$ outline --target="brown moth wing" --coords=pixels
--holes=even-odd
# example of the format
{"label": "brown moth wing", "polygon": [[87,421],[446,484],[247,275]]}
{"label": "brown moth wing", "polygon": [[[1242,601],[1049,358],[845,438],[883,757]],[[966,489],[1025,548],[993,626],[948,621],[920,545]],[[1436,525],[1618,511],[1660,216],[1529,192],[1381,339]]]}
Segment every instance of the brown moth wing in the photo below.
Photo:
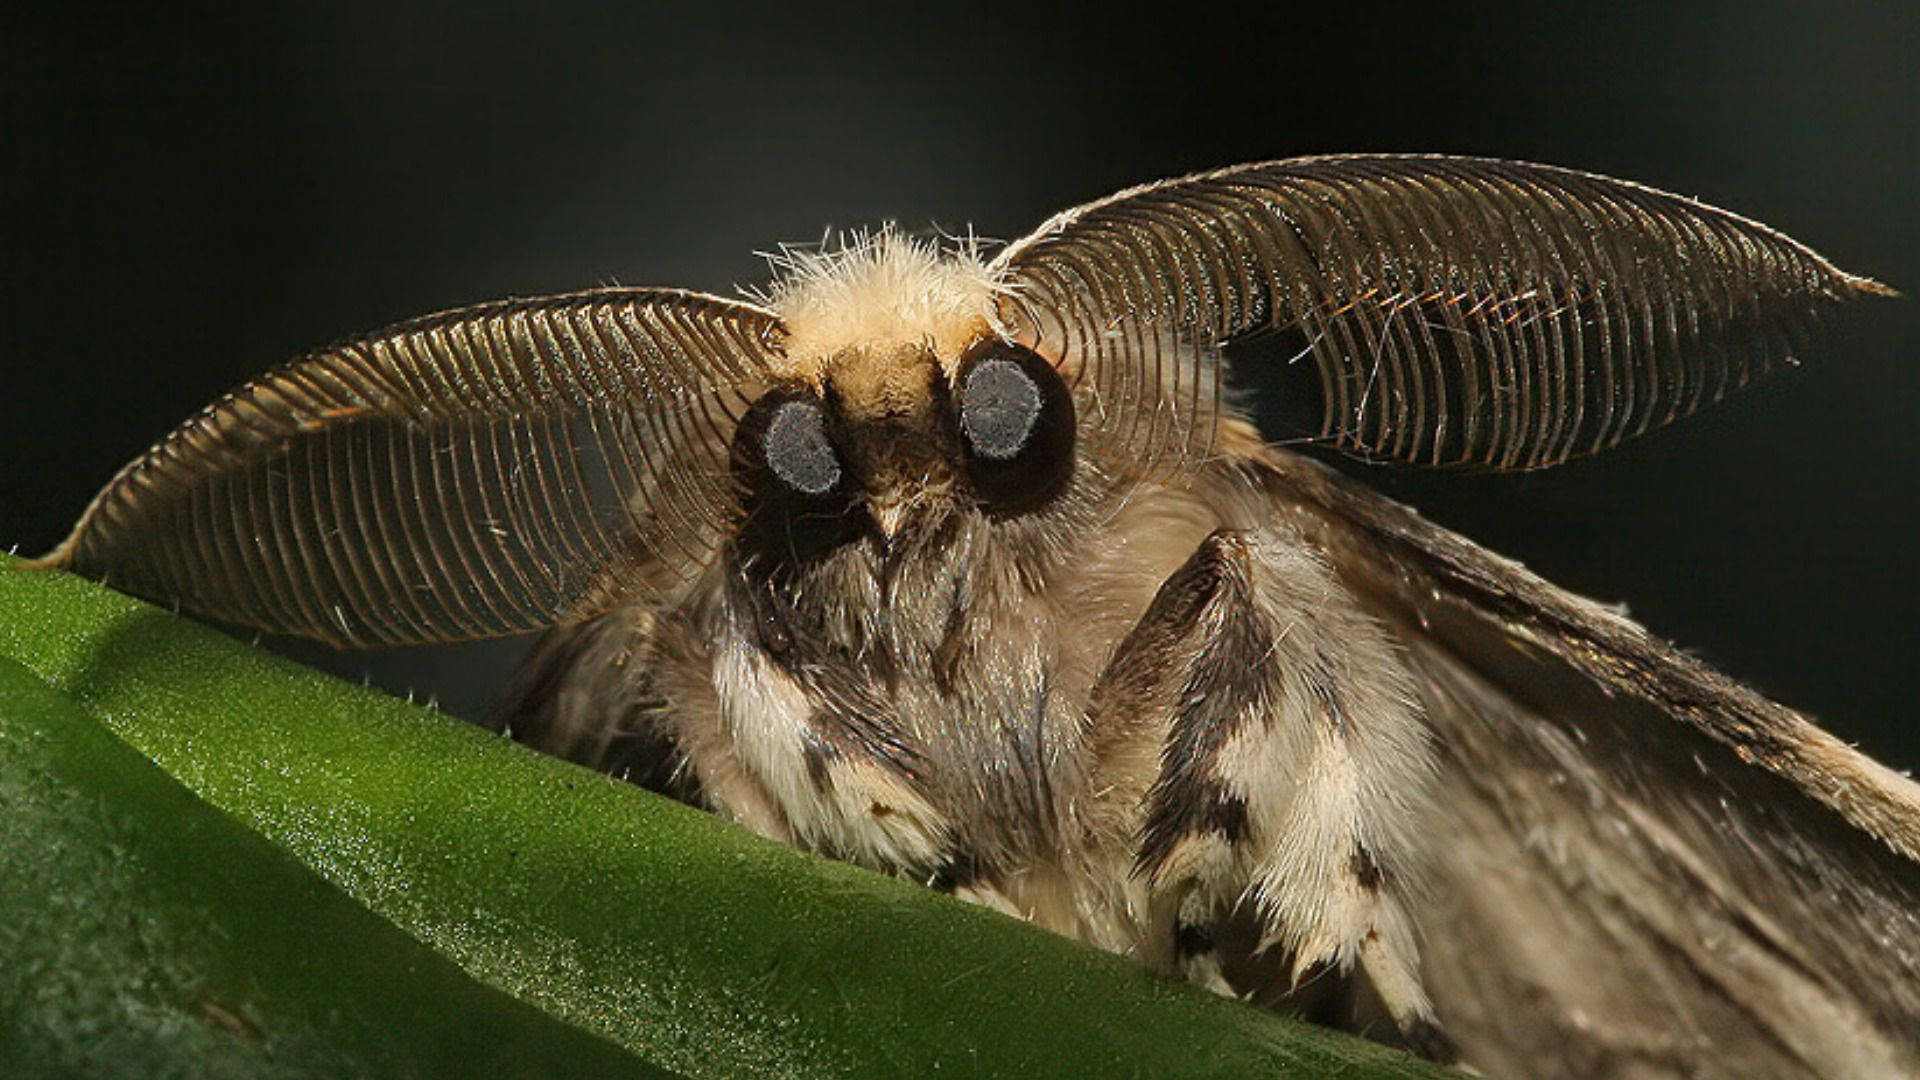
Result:
{"label": "brown moth wing", "polygon": [[1920,1073],[1920,786],[1825,734],[1810,721],[1691,659],[1619,615],[1560,589],[1319,464],[1274,450],[1265,456],[1278,502],[1404,643],[1442,759],[1429,836],[1429,901],[1412,906],[1422,940],[1424,981],[1464,1060],[1493,1075],[1888,1076]]}

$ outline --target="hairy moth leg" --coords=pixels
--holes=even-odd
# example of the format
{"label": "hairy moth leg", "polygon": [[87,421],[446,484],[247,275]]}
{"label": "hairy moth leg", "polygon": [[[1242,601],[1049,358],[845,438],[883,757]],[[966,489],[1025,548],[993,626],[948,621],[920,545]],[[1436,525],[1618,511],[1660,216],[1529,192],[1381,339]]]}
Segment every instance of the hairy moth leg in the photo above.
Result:
{"label": "hairy moth leg", "polygon": [[565,624],[548,631],[530,653],[492,721],[518,742],[719,814],[779,843],[795,843],[788,819],[763,786],[744,769],[735,743],[720,724],[687,721],[716,714],[718,707],[707,674],[712,664],[697,630],[639,604],[629,604],[590,620]]}
{"label": "hairy moth leg", "polygon": [[1278,527],[1212,533],[1160,589],[1143,617],[1119,646],[1094,693],[1091,712],[1097,768],[1138,769],[1142,747],[1158,738],[1158,765],[1140,805],[1133,873],[1145,891],[1143,959],[1207,985],[1226,986],[1213,950],[1214,928],[1245,901],[1261,924],[1260,950],[1283,949],[1295,981],[1320,967],[1360,968],[1409,1042],[1438,1057],[1446,1054],[1418,974],[1417,945],[1405,910],[1417,874],[1411,828],[1432,773],[1430,742],[1410,676],[1383,628],[1363,612],[1310,547]]}
{"label": "hairy moth leg", "polygon": [[690,802],[698,801],[681,757],[658,717],[664,707],[645,660],[652,641],[652,614],[643,609],[622,607],[601,617],[548,630],[529,654],[493,717],[493,725],[525,745]]}

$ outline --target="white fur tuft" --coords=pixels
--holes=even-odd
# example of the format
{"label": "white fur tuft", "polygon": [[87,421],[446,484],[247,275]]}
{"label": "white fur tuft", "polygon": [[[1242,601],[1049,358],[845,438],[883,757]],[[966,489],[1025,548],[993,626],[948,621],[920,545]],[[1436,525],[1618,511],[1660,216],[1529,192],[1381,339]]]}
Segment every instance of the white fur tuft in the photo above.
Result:
{"label": "white fur tuft", "polygon": [[967,343],[997,326],[996,305],[1001,289],[982,257],[982,243],[971,235],[946,241],[911,237],[890,224],[876,231],[857,231],[838,237],[836,246],[810,250],[788,247],[768,256],[778,275],[770,291],[757,298],[777,313],[787,327],[785,376],[817,382],[844,353],[893,351],[903,347],[927,347],[944,362],[950,362]]}

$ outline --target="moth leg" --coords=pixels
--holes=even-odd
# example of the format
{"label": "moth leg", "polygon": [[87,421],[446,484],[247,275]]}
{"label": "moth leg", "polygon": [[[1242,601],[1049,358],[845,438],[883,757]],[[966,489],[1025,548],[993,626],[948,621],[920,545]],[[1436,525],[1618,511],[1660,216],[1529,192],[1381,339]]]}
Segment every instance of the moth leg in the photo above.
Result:
{"label": "moth leg", "polygon": [[1248,531],[1216,530],[1161,587],[1141,620],[1117,648],[1092,697],[1089,720],[1096,767],[1116,777],[1150,768],[1152,779],[1139,794],[1133,877],[1145,889],[1142,959],[1206,984],[1224,982],[1212,934],[1245,900],[1260,927],[1255,953],[1279,950],[1292,981],[1326,968],[1363,971],[1407,1042],[1446,1056],[1419,974],[1416,942],[1406,910],[1417,873],[1411,829],[1433,770],[1428,734],[1409,675],[1385,630],[1365,613],[1308,545],[1277,526]]}
{"label": "moth leg", "polygon": [[662,719],[666,704],[656,688],[649,656],[654,639],[652,614],[642,609],[619,608],[595,619],[558,626],[545,633],[527,656],[493,718],[493,726],[525,745],[688,802],[699,802],[699,791]]}
{"label": "moth leg", "polygon": [[737,750],[719,722],[708,676],[712,661],[698,648],[699,634],[641,605],[626,605],[592,619],[554,627],[534,646],[493,718],[493,726],[526,745],[719,814],[779,843],[795,842],[786,817],[763,786],[740,769]]}

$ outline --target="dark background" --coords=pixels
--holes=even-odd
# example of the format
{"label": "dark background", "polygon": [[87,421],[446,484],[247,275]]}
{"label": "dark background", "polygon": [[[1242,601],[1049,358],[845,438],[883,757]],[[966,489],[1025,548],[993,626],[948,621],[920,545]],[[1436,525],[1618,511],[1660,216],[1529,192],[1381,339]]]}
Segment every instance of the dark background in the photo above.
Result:
{"label": "dark background", "polygon": [[[1346,4],[993,9],[983,4],[859,15],[794,4],[757,8],[463,4],[398,11],[331,9],[102,15],[76,9],[0,15],[0,544],[38,553],[54,543],[113,470],[224,389],[304,349],[411,315],[490,298],[616,283],[677,285],[722,292],[766,278],[756,250],[886,218],[1013,238],[1055,210],[1139,181],[1240,161],[1344,150],[1448,151],[1541,160],[1618,175],[1704,198],[1780,227],[1853,270],[1919,291],[1920,3],[1748,4],[1706,8],[1589,4],[1434,11],[1419,22]],[[1650,626],[1902,767],[1920,764],[1917,526],[1920,522],[1920,307],[1907,300],[1875,303],[1830,329],[1806,365],[1715,411],[1596,459],[1521,478],[1356,471],[1436,518],[1588,595],[1624,601]],[[334,668],[477,715],[508,672],[518,642],[331,659]]]}

